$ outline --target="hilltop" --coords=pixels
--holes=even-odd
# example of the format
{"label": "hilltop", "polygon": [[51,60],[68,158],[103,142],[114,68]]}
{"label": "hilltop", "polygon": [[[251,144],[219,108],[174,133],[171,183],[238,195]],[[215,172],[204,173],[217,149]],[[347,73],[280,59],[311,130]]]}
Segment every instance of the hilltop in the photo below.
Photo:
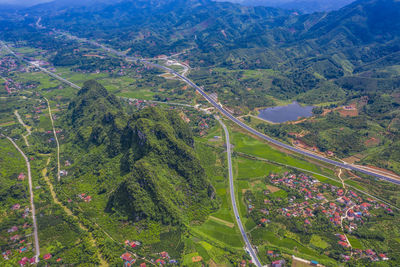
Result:
{"label": "hilltop", "polygon": [[[108,177],[107,185],[116,187],[115,191],[111,192],[106,210],[112,213],[117,212],[126,216],[133,221],[149,219],[167,224],[197,220],[202,220],[213,207],[212,195],[213,189],[193,149],[193,136],[190,129],[174,111],[167,111],[156,108],[146,108],[131,115],[124,113],[120,101],[97,82],[92,80],[85,83],[83,87],[70,104],[64,120],[72,133],[69,137],[69,141],[71,148],[81,147],[79,155],[83,160],[76,159],[76,172],[83,173],[94,173],[103,172],[107,165],[114,159],[119,159],[119,179]],[[95,154],[96,160],[90,160]]]}

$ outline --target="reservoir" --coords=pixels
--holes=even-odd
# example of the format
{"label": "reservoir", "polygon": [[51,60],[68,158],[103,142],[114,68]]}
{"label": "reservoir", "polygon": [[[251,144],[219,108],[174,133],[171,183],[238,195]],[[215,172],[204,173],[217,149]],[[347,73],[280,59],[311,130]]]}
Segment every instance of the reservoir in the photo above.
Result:
{"label": "reservoir", "polygon": [[298,103],[294,101],[293,103],[285,106],[280,106],[268,108],[260,110],[258,117],[271,122],[276,123],[281,123],[289,121],[293,121],[297,120],[301,117],[309,117],[313,115],[312,110],[315,106],[302,106]]}

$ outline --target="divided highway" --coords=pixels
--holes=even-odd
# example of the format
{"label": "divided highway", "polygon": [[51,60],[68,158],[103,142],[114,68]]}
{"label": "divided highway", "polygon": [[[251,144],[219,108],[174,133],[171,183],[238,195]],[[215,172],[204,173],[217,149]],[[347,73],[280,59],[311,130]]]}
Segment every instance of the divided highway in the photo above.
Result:
{"label": "divided highway", "polygon": [[93,41],[81,38],[59,31],[54,32],[65,36],[71,39],[87,42],[103,49],[108,52],[124,58],[128,61],[139,61],[147,65],[164,70],[178,77],[183,81],[192,87],[198,92],[210,103],[224,115],[233,122],[242,128],[251,133],[269,142],[293,152],[333,165],[338,167],[360,172],[395,184],[400,185],[400,181],[387,176],[360,168],[356,166],[335,161],[328,158],[305,151],[279,141],[259,132],[251,127],[242,122],[231,114],[219,104],[205,93],[205,91],[188,78],[185,76],[170,68],[149,61],[149,60],[140,58],[127,56],[123,53]]}
{"label": "divided highway", "polygon": [[234,189],[233,175],[231,155],[232,154],[230,141],[229,132],[227,128],[220,118],[216,116],[216,118],[223,128],[225,133],[226,144],[229,175],[229,183],[231,200],[235,218],[240,231],[247,248],[247,250],[249,253],[251,257],[253,262],[257,267],[261,267],[262,265],[259,260],[257,255],[252,246],[249,240],[246,232],[244,228],[240,219],[240,217],[237,206],[236,197]]}
{"label": "divided highway", "polygon": [[170,73],[175,75],[192,87],[198,92],[210,103],[224,115],[233,122],[242,128],[251,133],[265,140],[278,146],[297,153],[338,167],[360,172],[395,184],[400,185],[400,180],[397,180],[390,177],[362,169],[352,165],[339,162],[305,151],[294,147],[274,139],[266,135],[261,133],[249,126],[242,122],[231,114],[219,104],[206,94],[203,89],[198,86],[188,78],[180,74],[174,70],[164,66],[144,60],[133,58],[130,59],[135,60],[139,60],[142,62],[151,66],[163,69]]}
{"label": "divided highway", "polygon": [[[85,41],[90,43],[118,56],[122,57],[129,61],[139,61],[147,65],[164,70],[178,77],[183,81],[192,87],[198,92],[211,104],[230,120],[247,131],[269,142],[293,152],[295,152],[304,156],[318,160],[338,167],[360,172],[395,184],[400,185],[400,181],[392,178],[388,176],[363,169],[356,166],[335,161],[328,158],[305,151],[279,141],[259,132],[251,127],[242,122],[231,114],[219,104],[205,93],[203,89],[198,86],[188,78],[180,74],[176,71],[170,68],[149,61],[145,59],[127,56],[120,52],[93,41],[90,41],[73,36],[64,33],[56,32],[75,40]],[[58,79],[66,83],[75,88],[80,89],[80,87],[61,77],[45,69],[40,67],[33,63],[22,59],[23,60],[36,67],[57,79]],[[2,42],[0,42],[8,51],[21,60],[21,57],[17,55],[12,51]]]}

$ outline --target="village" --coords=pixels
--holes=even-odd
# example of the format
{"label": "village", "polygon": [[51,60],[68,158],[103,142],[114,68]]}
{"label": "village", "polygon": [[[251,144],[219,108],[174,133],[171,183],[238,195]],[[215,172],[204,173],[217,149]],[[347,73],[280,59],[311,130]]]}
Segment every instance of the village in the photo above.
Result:
{"label": "village", "polygon": [[[373,262],[390,260],[385,252],[381,251],[375,251],[370,248],[364,249],[354,248],[347,235],[353,233],[367,221],[371,218],[383,213],[388,216],[393,215],[393,210],[387,205],[369,197],[365,197],[351,190],[344,189],[334,185],[322,182],[310,176],[303,174],[295,174],[286,172],[282,175],[270,174],[266,180],[266,189],[262,192],[265,198],[262,205],[258,211],[264,215],[259,221],[259,226],[264,226],[274,220],[273,214],[277,214],[286,218],[302,218],[304,225],[311,229],[316,221],[317,214],[324,214],[331,224],[331,231],[336,237],[338,245],[342,247],[345,252],[341,256],[344,262],[354,259],[368,259]],[[247,209],[250,214],[256,209],[255,203],[248,199]],[[283,190],[287,192],[287,200],[279,194],[279,197],[273,193]],[[270,254],[273,255],[273,251],[269,251]]]}
{"label": "village", "polygon": [[[12,214],[15,219],[13,220],[14,224],[8,228],[5,234],[4,238],[7,238],[8,244],[2,246],[3,250],[2,253],[2,257],[4,261],[8,261],[12,259],[17,259],[19,266],[24,266],[28,264],[32,265],[37,263],[36,259],[33,255],[33,249],[31,240],[32,232],[32,228],[30,212],[31,212],[30,208],[19,203],[14,203],[10,208],[9,213]],[[27,174],[20,172],[16,179],[22,183],[25,179]],[[42,257],[45,261],[52,258],[52,254],[46,254]],[[57,262],[61,261],[61,259],[58,259]]]}

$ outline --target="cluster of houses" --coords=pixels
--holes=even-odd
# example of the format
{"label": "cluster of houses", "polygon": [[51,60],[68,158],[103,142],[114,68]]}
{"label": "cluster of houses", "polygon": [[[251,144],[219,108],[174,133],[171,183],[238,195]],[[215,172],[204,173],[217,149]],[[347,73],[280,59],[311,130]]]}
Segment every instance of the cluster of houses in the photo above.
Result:
{"label": "cluster of houses", "polygon": [[164,265],[168,263],[169,264],[177,264],[178,262],[177,260],[173,259],[172,260],[169,254],[167,254],[169,253],[164,251],[159,253],[160,258],[157,259],[156,258],[155,263],[160,266]]}
{"label": "cluster of houses", "polygon": [[[7,231],[8,236],[9,240],[9,249],[2,252],[2,256],[4,260],[9,260],[9,259],[18,257],[17,255],[25,253],[31,251],[32,247],[30,242],[29,244],[25,238],[24,230],[29,228],[32,226],[28,222],[24,222],[24,224],[19,226],[15,225],[11,226]],[[19,203],[17,203],[13,205],[12,204],[11,209],[17,216],[21,216],[23,218],[27,218],[31,210],[28,208],[23,209]],[[37,259],[33,258],[23,257],[18,263],[21,267],[27,264],[35,264]],[[21,172],[18,176],[18,180],[25,180],[25,174]]]}
{"label": "cluster of houses", "polygon": [[[177,260],[171,259],[171,258],[168,253],[164,251],[158,254],[159,258],[155,260],[153,259],[150,260],[153,265],[155,264],[159,266],[162,266],[167,264],[177,264],[178,262]],[[132,254],[128,252],[124,252],[120,257],[123,261],[125,267],[129,267],[136,263],[136,260]],[[125,243],[126,247],[127,246],[135,247],[141,244],[137,241],[132,241],[126,240]],[[146,262],[145,264],[144,262],[140,264],[140,267],[146,267]]]}
{"label": "cluster of houses", "polygon": [[8,78],[4,80],[4,86],[8,94],[16,93],[16,92],[20,91],[23,87],[22,83],[17,82],[10,78]]}
{"label": "cluster of houses", "polygon": [[[368,258],[372,261],[381,261],[379,260],[385,261],[389,260],[389,259],[386,254],[382,253],[377,253],[371,249],[362,250],[360,249],[353,249],[352,252],[352,256],[343,254],[341,255],[344,261],[348,261],[352,258],[350,257],[364,258]],[[348,248],[352,246],[348,243],[347,237],[343,234],[338,233],[336,235],[339,239],[338,243],[342,246]]]}
{"label": "cluster of houses", "polygon": [[15,57],[4,56],[0,58],[0,72],[8,72],[12,70],[16,70],[18,67],[17,61]]}
{"label": "cluster of houses", "polygon": [[143,109],[144,108],[149,106],[152,107],[156,106],[156,104],[150,101],[143,100],[130,98],[129,101],[129,105],[131,105],[135,107],[139,110]]}
{"label": "cluster of houses", "polygon": [[35,88],[37,87],[37,83],[33,82],[22,83],[18,82],[11,78],[10,77],[9,73],[13,71],[17,71],[24,72],[28,71],[22,66],[19,66],[15,57],[4,56],[6,57],[0,57],[0,71],[3,75],[3,77],[7,77],[9,77],[4,80],[4,86],[9,95],[10,94],[11,94],[19,91],[23,89],[30,89]]}
{"label": "cluster of houses", "polygon": [[34,108],[33,112],[37,114],[42,113],[43,113],[43,110],[47,111],[45,110],[47,110],[47,106],[46,106],[42,104],[43,105],[36,106],[32,108]]}
{"label": "cluster of houses", "polygon": [[369,259],[369,260],[374,262],[381,261],[388,261],[389,259],[386,254],[382,253],[377,253],[371,249],[362,250],[360,249],[353,249],[352,254],[352,256],[343,254],[341,256],[343,260],[343,261],[347,262],[351,260],[351,258],[356,258],[360,259],[364,258]]}
{"label": "cluster of houses", "polygon": [[198,125],[198,129],[200,130],[199,135],[202,136],[206,135],[207,133],[207,129],[209,129],[209,126],[207,122],[207,119],[202,118],[199,122]]}
{"label": "cluster of houses", "polygon": [[301,200],[296,200],[296,196],[291,196],[289,200],[290,205],[287,207],[280,208],[280,213],[287,217],[296,217],[300,216],[306,218],[305,223],[311,224],[309,217],[313,217],[317,209],[327,216],[330,221],[336,226],[342,227],[343,221],[346,220],[347,224],[343,227],[350,232],[357,229],[357,225],[364,222],[365,218],[373,216],[369,210],[383,208],[388,213],[393,213],[393,210],[385,204],[379,203],[373,199],[369,198],[364,199],[355,192],[350,190],[346,191],[334,185],[322,183],[311,177],[302,174],[298,175],[285,173],[283,177],[272,174],[270,178],[271,183],[278,186],[296,190],[302,193],[305,201]]}
{"label": "cluster of houses", "polygon": [[[322,183],[315,179],[304,174],[290,174],[286,172],[282,177],[275,174],[270,174],[270,182],[280,188],[296,190],[302,194],[301,198],[296,199],[296,197],[289,195],[288,198],[289,206],[278,208],[277,212],[286,217],[303,217],[305,225],[312,225],[312,219],[315,215],[316,211],[321,212],[331,221],[333,225],[342,229],[350,233],[358,228],[369,217],[376,216],[372,210],[381,209],[388,214],[392,214],[393,210],[387,205],[383,203],[379,203],[375,200],[371,198],[362,196],[351,190],[346,190],[330,184]],[[352,257],[363,258],[368,258],[372,261],[388,260],[387,254],[378,254],[370,249],[362,250],[352,248]],[[338,244],[345,248],[352,247],[347,238],[344,234],[337,234],[338,239]],[[344,261],[348,261],[351,257],[347,255],[343,255]],[[264,204],[269,204],[272,202],[268,199],[264,199]],[[268,215],[267,209],[260,209],[261,212]],[[265,196],[270,193],[268,189],[264,191]],[[261,221],[270,222],[265,217]]]}
{"label": "cluster of houses", "polygon": [[[126,252],[119,257],[124,261],[124,265],[125,267],[129,267],[133,265],[136,261],[136,259],[128,252]],[[142,267],[142,265],[140,266]]]}
{"label": "cluster of houses", "polygon": [[[34,257],[30,258],[26,257],[23,257],[19,262],[18,260],[18,264],[22,267],[28,264],[32,265],[37,263],[37,259]],[[50,254],[45,254],[42,259],[46,261],[51,259],[52,257],[52,255]],[[59,258],[55,261],[58,262],[58,263],[62,261],[62,260],[63,259]]]}

